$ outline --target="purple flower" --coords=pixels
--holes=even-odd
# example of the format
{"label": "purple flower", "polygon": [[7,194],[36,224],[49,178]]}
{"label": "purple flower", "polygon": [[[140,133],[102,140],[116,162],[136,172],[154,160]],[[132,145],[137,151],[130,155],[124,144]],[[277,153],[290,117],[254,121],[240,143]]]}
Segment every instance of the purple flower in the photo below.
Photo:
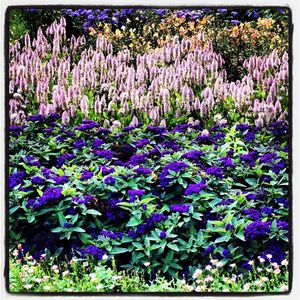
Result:
{"label": "purple flower", "polygon": [[140,148],[148,144],[150,144],[150,141],[147,139],[140,139],[142,140],[138,140],[136,143],[136,147],[139,148]]}
{"label": "purple flower", "polygon": [[147,158],[146,154],[135,154],[137,155],[133,155],[127,163],[127,165],[132,165],[136,166],[138,165],[146,162]]}
{"label": "purple flower", "polygon": [[207,256],[215,250],[213,249],[215,249],[213,245],[209,246],[205,249],[204,254],[204,256]]}
{"label": "purple flower", "polygon": [[166,231],[161,231],[159,236],[161,240],[162,239],[165,239],[167,236]]}
{"label": "purple flower", "polygon": [[220,160],[223,166],[227,168],[228,167],[234,167],[235,165],[233,161],[230,157],[226,156],[227,157],[221,157]]}
{"label": "purple flower", "polygon": [[163,169],[160,177],[161,185],[164,189],[172,180],[172,179],[166,177],[169,175],[169,171],[173,171],[177,173],[178,173],[184,170],[188,167],[188,165],[182,162],[172,162],[164,167]]}
{"label": "purple flower", "polygon": [[73,224],[69,222],[64,222],[64,225],[62,225],[66,228],[71,228]]}
{"label": "purple flower", "polygon": [[109,185],[113,185],[116,181],[116,179],[114,177],[110,176],[109,176],[105,178],[103,182],[105,183],[103,184]]}
{"label": "purple flower", "polygon": [[80,150],[84,147],[86,146],[86,142],[82,139],[79,139],[75,141],[74,145],[76,149]]}
{"label": "purple flower", "polygon": [[65,175],[61,176],[57,176],[52,179],[56,182],[55,183],[59,185],[59,184],[63,184],[68,182],[69,181],[69,177]]}
{"label": "purple flower", "polygon": [[96,259],[101,260],[104,254],[106,254],[105,251],[97,246],[93,245],[90,245],[88,246],[82,250],[81,254],[83,255],[81,256],[91,255],[95,257]]}
{"label": "purple flower", "polygon": [[225,230],[228,231],[235,229],[235,226],[233,224],[229,223],[228,222],[225,226]]}
{"label": "purple flower", "polygon": [[102,139],[96,138],[98,139],[95,139],[92,145],[93,150],[94,149],[98,149],[104,142]]}
{"label": "purple flower", "polygon": [[221,200],[218,204],[219,205],[229,205],[235,202],[234,201],[233,199],[223,199],[225,200]]}
{"label": "purple flower", "polygon": [[43,115],[37,114],[39,115],[33,115],[28,117],[27,120],[30,121],[36,121],[40,122],[45,120],[45,116]]}
{"label": "purple flower", "polygon": [[274,208],[270,207],[263,207],[259,210],[261,210],[261,213],[271,216],[273,214],[274,210]]}
{"label": "purple flower", "polygon": [[288,199],[284,198],[278,198],[274,200],[279,204],[281,204],[286,208],[288,208],[289,204]]}
{"label": "purple flower", "polygon": [[182,158],[186,158],[192,161],[196,161],[195,162],[199,161],[200,157],[204,155],[204,152],[198,150],[195,150],[187,152],[182,155]]}
{"label": "purple flower", "polygon": [[25,159],[30,166],[34,166],[41,167],[41,165],[38,159],[35,158],[31,156],[25,156]]}
{"label": "purple flower", "polygon": [[250,131],[245,135],[245,140],[246,142],[250,142],[254,140],[255,138],[255,133],[254,133]]}
{"label": "purple flower", "polygon": [[287,222],[278,220],[276,224],[278,228],[284,230],[288,230],[289,224]]}
{"label": "purple flower", "polygon": [[248,194],[246,197],[248,201],[252,200],[256,200],[257,199],[257,195],[255,194]]}
{"label": "purple flower", "polygon": [[230,258],[231,257],[231,253],[229,249],[225,249],[222,251],[222,255],[226,258]]}
{"label": "purple flower", "polygon": [[80,180],[82,181],[87,180],[92,178],[94,174],[92,173],[94,172],[90,172],[87,170],[83,170],[81,174]]}
{"label": "purple flower", "polygon": [[140,190],[130,189],[132,190],[128,190],[128,194],[130,197],[129,203],[130,202],[134,202],[136,199],[137,196],[138,198],[144,195],[145,195],[145,190]]}
{"label": "purple flower", "polygon": [[267,154],[263,154],[259,159],[259,162],[262,163],[267,163],[265,164],[272,163],[272,161],[278,158],[278,155],[275,153],[265,153]]}
{"label": "purple flower", "polygon": [[189,184],[186,190],[185,191],[184,195],[187,196],[194,194],[198,194],[204,189],[207,187],[205,183],[203,182],[199,182],[201,183],[193,184]]}
{"label": "purple flower", "polygon": [[240,21],[238,20],[231,20],[231,24],[235,26],[236,26],[240,24]]}
{"label": "purple flower", "polygon": [[18,171],[18,172],[11,174],[9,178],[9,188],[11,189],[16,186],[22,183],[26,176],[26,172],[24,171]]}
{"label": "purple flower", "polygon": [[100,165],[99,170],[102,174],[104,176],[108,175],[114,172],[115,170],[113,167],[109,168],[108,168],[105,166],[101,166]]}
{"label": "purple flower", "polygon": [[134,168],[134,172],[138,174],[139,175],[147,175],[153,172],[152,171],[152,170],[145,168],[141,166],[139,167],[135,169]]}
{"label": "purple flower", "polygon": [[96,150],[95,149],[94,154],[97,156],[101,158],[109,159],[113,157],[113,155],[112,151],[108,150]]}
{"label": "purple flower", "polygon": [[249,166],[254,167],[255,165],[255,160],[257,157],[257,151],[253,151],[251,152],[250,152],[246,154],[241,155],[240,157],[241,161],[243,161],[247,163],[248,163]]}
{"label": "purple flower", "polygon": [[211,167],[207,169],[206,168],[206,173],[210,175],[213,175],[220,179],[223,179],[224,176],[223,175],[221,168],[217,167]]}
{"label": "purple flower", "polygon": [[261,215],[259,211],[255,209],[247,208],[249,209],[245,209],[244,208],[243,213],[250,217],[250,219],[254,220],[255,221],[260,219]]}
{"label": "purple flower", "polygon": [[190,207],[189,205],[181,204],[178,204],[174,205],[170,205],[170,208],[172,212],[176,212],[183,213],[188,212]]}
{"label": "purple flower", "polygon": [[245,231],[245,237],[247,241],[254,240],[259,240],[263,239],[267,237],[270,231],[270,222],[255,221],[246,226]]}
{"label": "purple flower", "polygon": [[39,185],[43,185],[45,183],[45,179],[42,179],[44,178],[37,176],[33,176],[31,180],[33,184]]}
{"label": "purple flower", "polygon": [[148,131],[154,134],[160,134],[166,131],[166,128],[164,127],[148,126],[146,129]]}

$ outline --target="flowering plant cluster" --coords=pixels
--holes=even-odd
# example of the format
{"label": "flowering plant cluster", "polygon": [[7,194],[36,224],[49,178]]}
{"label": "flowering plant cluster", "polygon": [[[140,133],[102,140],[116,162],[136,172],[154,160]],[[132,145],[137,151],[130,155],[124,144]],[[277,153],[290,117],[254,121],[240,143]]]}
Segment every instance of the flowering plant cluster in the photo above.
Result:
{"label": "flowering plant cluster", "polygon": [[92,292],[166,292],[191,292],[195,293],[206,292],[288,292],[288,260],[284,260],[279,264],[269,262],[271,256],[269,253],[267,260],[258,257],[260,264],[256,268],[250,261],[251,270],[246,274],[237,272],[235,263],[230,265],[233,272],[227,272],[222,269],[222,264],[217,259],[211,260],[203,269],[195,269],[191,278],[174,278],[171,282],[162,277],[158,273],[154,280],[144,279],[132,272],[117,271],[114,258],[111,262],[111,265],[104,259],[95,263],[85,260],[81,260],[74,257],[70,260],[56,265],[53,257],[47,257],[44,254],[42,260],[37,261],[31,256],[27,255],[23,257],[23,262],[17,258],[18,251],[13,252],[14,257],[10,261],[10,266],[12,270],[10,273],[10,283],[9,288],[11,292],[83,292],[87,291]]}
{"label": "flowering plant cluster", "polygon": [[153,126],[116,128],[112,131],[90,120],[84,120],[82,124],[74,127],[60,124],[58,114],[46,117],[42,115],[33,116],[26,126],[10,126],[10,231],[12,244],[21,243],[24,251],[30,253],[37,259],[47,248],[52,254],[65,255],[76,253],[82,257],[91,257],[97,260],[114,254],[119,267],[138,271],[144,269],[145,262],[151,262],[147,270],[151,275],[159,270],[173,276],[178,272],[189,274],[188,266],[203,265],[210,257],[221,260],[225,267],[235,262],[240,269],[247,269],[247,263],[259,254],[263,258],[269,253],[273,255],[272,262],[282,261],[288,248],[288,225],[287,221],[288,205],[288,155],[287,140],[288,126],[283,122],[272,123],[268,129],[245,124],[229,125],[217,125],[205,131],[199,124],[184,124],[175,126],[172,130]]}

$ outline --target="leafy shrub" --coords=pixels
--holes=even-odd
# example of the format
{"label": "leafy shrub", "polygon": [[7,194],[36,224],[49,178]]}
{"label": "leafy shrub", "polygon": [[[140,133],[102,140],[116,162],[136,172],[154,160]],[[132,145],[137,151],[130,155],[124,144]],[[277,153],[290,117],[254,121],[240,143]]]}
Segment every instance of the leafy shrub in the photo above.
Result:
{"label": "leafy shrub", "polygon": [[53,254],[69,255],[75,253],[100,259],[105,255],[115,255],[118,267],[141,272],[146,262],[150,262],[149,274],[154,274],[159,270],[172,276],[179,272],[188,272],[187,266],[203,265],[211,256],[220,259],[224,265],[235,262],[243,269],[243,263],[258,255],[273,254],[274,263],[284,259],[288,240],[288,200],[287,126],[281,122],[273,123],[269,129],[240,124],[235,126],[219,125],[201,133],[201,125],[179,125],[169,132],[166,128],[149,126],[141,128],[127,127],[122,131],[100,128],[97,123],[87,120],[81,125],[74,128],[66,127],[55,121],[57,116],[45,117],[40,115],[35,117],[24,127],[10,127],[10,232],[12,245],[22,243],[24,249],[38,257],[46,248]]}

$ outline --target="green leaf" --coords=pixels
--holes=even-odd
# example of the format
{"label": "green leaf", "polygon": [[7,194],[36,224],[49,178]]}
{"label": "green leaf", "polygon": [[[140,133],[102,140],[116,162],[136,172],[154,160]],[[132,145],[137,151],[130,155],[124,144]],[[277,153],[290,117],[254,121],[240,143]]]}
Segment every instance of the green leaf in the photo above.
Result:
{"label": "green leaf", "polygon": [[245,237],[243,231],[240,231],[234,235],[240,239],[240,240],[245,241]]}
{"label": "green leaf", "polygon": [[62,232],[64,229],[64,227],[58,227],[53,229],[52,228],[51,232],[56,233]]}
{"label": "green leaf", "polygon": [[58,212],[59,223],[63,228],[65,221],[66,221],[64,216],[62,212]]}
{"label": "green leaf", "polygon": [[16,207],[12,207],[9,211],[9,214],[12,214],[19,209],[19,206],[14,206]]}
{"label": "green leaf", "polygon": [[88,209],[86,212],[86,214],[96,215],[101,216],[101,213],[98,211],[94,209]]}
{"label": "green leaf", "polygon": [[82,228],[80,227],[76,227],[72,228],[71,226],[72,231],[77,232],[84,232],[86,231]]}
{"label": "green leaf", "polygon": [[113,248],[110,252],[110,254],[119,254],[123,253],[128,252],[130,251],[126,248],[120,247],[115,247],[117,248]]}
{"label": "green leaf", "polygon": [[42,197],[43,193],[40,189],[37,188],[36,190],[40,197],[41,195]]}
{"label": "green leaf", "polygon": [[35,215],[28,215],[27,218],[28,223],[33,223],[35,220]]}
{"label": "green leaf", "polygon": [[133,216],[126,225],[128,227],[136,226],[142,223],[142,220],[141,219],[137,219],[137,218]]}
{"label": "green leaf", "polygon": [[168,243],[167,246],[169,248],[177,252],[179,251],[179,249],[177,245],[175,244]]}

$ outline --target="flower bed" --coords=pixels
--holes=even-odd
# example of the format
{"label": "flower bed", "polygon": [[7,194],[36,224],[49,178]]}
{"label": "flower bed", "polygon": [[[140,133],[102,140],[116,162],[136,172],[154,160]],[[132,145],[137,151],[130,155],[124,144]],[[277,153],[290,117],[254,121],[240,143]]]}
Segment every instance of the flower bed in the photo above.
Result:
{"label": "flower bed", "polygon": [[126,127],[121,131],[102,128],[94,121],[84,120],[83,124],[75,127],[66,127],[57,122],[57,115],[46,118],[38,114],[24,127],[11,126],[10,151],[10,222],[11,242],[19,243],[36,258],[47,249],[53,254],[69,256],[73,253],[100,259],[105,255],[115,255],[118,267],[138,271],[144,266],[145,262],[150,262],[149,273],[159,271],[173,276],[178,272],[188,272],[187,265],[192,268],[206,264],[210,256],[220,259],[225,266],[236,262],[239,268],[247,267],[247,262],[258,255],[264,256],[269,253],[273,255],[273,261],[278,263],[285,258],[285,253],[288,249],[288,169],[287,126],[281,122],[273,123],[269,129],[253,127],[246,124],[215,126],[208,131],[202,130],[200,125],[182,124],[169,131],[163,127]]}

